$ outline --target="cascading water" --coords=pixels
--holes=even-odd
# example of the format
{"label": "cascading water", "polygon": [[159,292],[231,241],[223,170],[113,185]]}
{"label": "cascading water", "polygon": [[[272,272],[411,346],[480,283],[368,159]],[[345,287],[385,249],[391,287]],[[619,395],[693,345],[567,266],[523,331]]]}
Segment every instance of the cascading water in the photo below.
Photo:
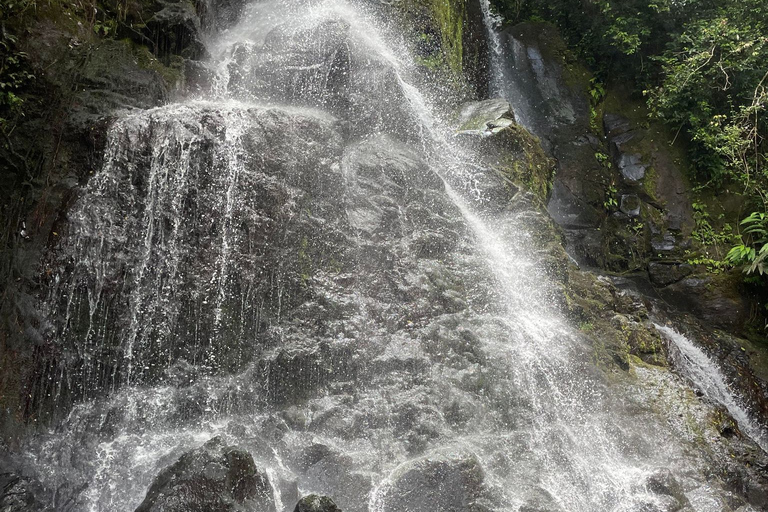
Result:
{"label": "cascading water", "polygon": [[210,42],[211,87],[204,98],[123,116],[111,127],[104,166],[90,181],[70,213],[70,228],[49,264],[59,270],[47,304],[63,356],[48,368],[53,385],[37,391],[40,408],[67,396],[78,402],[56,430],[31,442],[27,458],[58,510],[133,511],[142,501],[154,477],[185,452],[217,436],[250,452],[269,477],[276,510],[292,510],[298,491],[331,495],[344,511],[469,510],[532,510],[603,511],[660,510],[671,497],[651,491],[646,479],[665,469],[685,478],[687,488],[716,493],[700,474],[704,462],[671,435],[661,415],[633,403],[631,386],[607,382],[594,364],[592,347],[564,322],[555,304],[556,290],[536,258],[527,224],[536,211],[504,211],[476,192],[485,176],[472,151],[455,144],[429,89],[416,85],[416,70],[396,30],[380,21],[384,7],[344,0],[298,1],[253,2],[239,24]]}
{"label": "cascading water", "polygon": [[768,432],[753,420],[747,408],[730,387],[720,368],[698,347],[688,338],[668,326],[655,325],[657,329],[668,339],[674,348],[673,355],[676,363],[684,374],[698,387],[701,393],[725,407],[739,425],[764,451],[768,452]]}

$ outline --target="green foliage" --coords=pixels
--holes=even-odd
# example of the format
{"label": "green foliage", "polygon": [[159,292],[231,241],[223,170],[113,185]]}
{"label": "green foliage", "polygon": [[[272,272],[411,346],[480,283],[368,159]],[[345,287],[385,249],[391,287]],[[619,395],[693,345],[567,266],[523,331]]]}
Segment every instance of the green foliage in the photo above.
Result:
{"label": "green foliage", "polygon": [[742,232],[742,243],[735,246],[730,250],[726,256],[726,261],[735,265],[745,265],[744,272],[748,274],[752,274],[756,272],[762,276],[768,269],[766,266],[768,255],[768,216],[766,213],[754,212],[741,221],[741,225],[745,227]]}
{"label": "green foliage", "polygon": [[608,187],[606,196],[603,205],[606,210],[611,211],[615,211],[618,207],[618,191],[615,185],[615,183],[611,183]]}
{"label": "green foliage", "polygon": [[[695,227],[691,234],[692,238],[696,240],[703,245],[713,247],[718,254],[719,248],[724,244],[730,244],[733,239],[732,227],[726,223],[719,232],[712,226],[712,219],[705,204],[696,200],[692,204]],[[716,220],[722,220],[722,215]]]}
{"label": "green foliage", "polygon": [[724,2],[721,7],[690,21],[674,42],[674,49],[653,57],[661,66],[661,81],[647,91],[650,106],[656,115],[675,127],[686,132],[691,143],[691,155],[701,179],[711,181],[716,185],[731,182],[739,183],[748,193],[755,193],[768,187],[768,175],[765,171],[765,136],[768,132],[768,125],[762,116],[768,101],[765,82],[768,75],[768,9],[756,0]]}
{"label": "green foliage", "polygon": [[590,99],[590,127],[593,132],[597,134],[601,134],[600,123],[600,106],[605,96],[606,91],[604,85],[595,78],[591,78],[589,83],[590,85],[588,91]]}
{"label": "green foliage", "polygon": [[[0,130],[7,135],[11,131],[14,120],[23,114],[23,101],[21,92],[24,86],[35,78],[29,70],[26,62],[27,56],[25,52],[19,50],[17,37],[2,23],[0,27]],[[6,16],[20,16],[29,6],[28,2],[3,1],[0,5],[0,12]]]}

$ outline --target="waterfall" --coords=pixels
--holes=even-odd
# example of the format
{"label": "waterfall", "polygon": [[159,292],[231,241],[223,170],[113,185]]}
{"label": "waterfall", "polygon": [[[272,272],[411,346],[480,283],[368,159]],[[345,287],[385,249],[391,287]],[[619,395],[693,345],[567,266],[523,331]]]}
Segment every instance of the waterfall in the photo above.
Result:
{"label": "waterfall", "polygon": [[669,326],[656,325],[657,329],[666,337],[675,349],[673,353],[676,364],[680,367],[681,371],[704,395],[725,407],[738,424],[764,451],[768,451],[768,432],[753,421],[749,412],[738,396],[731,389],[726,378],[718,367],[704,352],[689,339]]}
{"label": "waterfall", "polygon": [[155,477],[184,453],[217,436],[250,452],[273,484],[269,491],[278,510],[292,511],[298,493],[330,494],[344,512],[423,510],[542,510],[584,512],[660,510],[674,498],[652,490],[659,470],[685,476],[686,488],[707,496],[719,492],[702,477],[707,462],[670,434],[663,414],[637,403],[627,377],[605,375],[595,361],[595,348],[565,319],[557,304],[558,289],[539,259],[529,221],[541,212],[499,208],[480,185],[490,175],[473,149],[458,143],[435,91],[423,77],[382,4],[350,0],[269,0],[251,2],[239,24],[209,40],[211,86],[199,97],[149,110],[125,113],[110,127],[103,166],[85,185],[71,211],[68,233],[51,257],[58,279],[45,303],[64,355],[49,372],[64,374],[56,386],[76,404],[54,431],[38,437],[28,448],[27,463],[51,495],[55,507],[86,511],[134,511]]}

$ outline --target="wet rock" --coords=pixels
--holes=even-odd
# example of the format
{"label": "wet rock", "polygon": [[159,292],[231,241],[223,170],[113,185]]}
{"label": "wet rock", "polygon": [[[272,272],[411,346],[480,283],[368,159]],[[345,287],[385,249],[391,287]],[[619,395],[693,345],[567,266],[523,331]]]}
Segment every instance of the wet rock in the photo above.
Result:
{"label": "wet rock", "polygon": [[669,469],[659,469],[645,479],[645,485],[648,490],[660,496],[672,498],[677,504],[676,510],[686,505],[688,501],[682,487]]}
{"label": "wet rock", "polygon": [[[302,486],[314,489],[322,489],[333,497],[335,503],[343,509],[360,510],[365,510],[372,485],[370,475],[356,469],[353,458],[330,446],[318,443],[314,443],[299,452],[293,464],[297,466],[302,474]],[[342,415],[342,419],[352,416],[347,408]],[[326,430],[323,435],[328,435]]]}
{"label": "wet rock", "polygon": [[413,461],[402,466],[392,478],[392,482],[388,488],[380,489],[377,499],[378,510],[385,512],[394,512],[406,510],[439,510],[443,512],[465,512],[479,509],[479,502],[484,494],[484,473],[477,459],[473,455],[455,458],[439,459],[426,458]]}
{"label": "wet rock", "polygon": [[504,99],[498,98],[482,101],[465,103],[461,108],[458,115],[458,133],[468,135],[481,135],[486,136],[494,134],[515,123],[515,117],[511,105]]}
{"label": "wet rock", "polygon": [[276,508],[273,499],[271,486],[267,476],[259,471],[249,453],[236,447],[226,446],[220,438],[214,438],[198,449],[185,453],[177,462],[166,469],[156,477],[141,505],[137,508],[135,512],[187,512],[195,510],[211,512],[231,512],[245,510],[256,510],[262,512],[275,512]]}
{"label": "wet rock", "polygon": [[48,512],[52,510],[37,500],[33,489],[34,483],[27,479],[11,473],[2,473],[0,476],[0,511],[5,512]]}
{"label": "wet rock", "polygon": [[603,125],[606,136],[610,139],[627,132],[632,128],[630,120],[623,116],[611,113],[606,113],[603,117]]}
{"label": "wet rock", "polygon": [[651,262],[648,268],[649,276],[652,283],[659,286],[666,286],[680,281],[693,273],[693,267],[685,263],[673,263]]}
{"label": "wet rock", "polygon": [[747,318],[750,310],[748,302],[739,292],[737,280],[739,276],[719,275],[721,276],[690,276],[663,288],[659,292],[662,297],[683,311],[691,313],[705,320],[709,323],[726,328],[731,328],[743,325]]}
{"label": "wet rock", "polygon": [[218,30],[222,30],[232,27],[240,17],[247,0],[218,0],[214,2],[206,2],[202,5],[197,4],[200,11],[201,24],[204,29],[212,27]]}
{"label": "wet rock", "polygon": [[549,492],[542,488],[538,487],[534,487],[525,493],[527,494],[524,504],[520,507],[519,512],[562,512],[562,507],[558,504],[556,499]]}
{"label": "wet rock", "polygon": [[299,501],[294,509],[294,512],[343,512],[336,505],[331,498],[324,496],[313,495],[305,496]]}
{"label": "wet rock", "polygon": [[650,242],[652,247],[655,252],[660,252],[667,253],[675,251],[677,248],[677,240],[674,234],[669,232],[665,232],[667,233],[655,235]]}
{"label": "wet rock", "polygon": [[630,146],[632,142],[640,138],[637,132],[631,131],[617,136],[611,139],[609,148],[615,160],[620,160],[622,154],[626,152],[626,148]]}
{"label": "wet rock", "polygon": [[619,210],[625,214],[630,217],[636,217],[640,215],[642,203],[641,202],[637,195],[631,194],[625,194],[621,196],[620,205]]}
{"label": "wet rock", "polygon": [[596,228],[600,226],[602,219],[601,214],[593,207],[578,197],[561,181],[556,181],[553,185],[551,194],[547,209],[555,222],[559,225],[567,229],[573,229]]}
{"label": "wet rock", "polygon": [[399,75],[390,62],[365,50],[350,32],[348,23],[342,19],[324,19],[311,26],[296,27],[290,24],[279,26],[266,35],[263,45],[252,43],[241,44],[234,52],[229,71],[229,92],[246,99],[260,98],[320,107],[347,121],[349,129],[358,136],[383,132],[395,133],[405,139],[418,140],[418,132],[414,127],[419,125],[408,100]]}
{"label": "wet rock", "polygon": [[79,70],[78,88],[68,114],[67,122],[70,127],[80,131],[93,130],[95,124],[112,115],[115,110],[128,107],[149,108],[162,104],[168,98],[168,87],[163,77],[157,71],[137,66],[137,55],[130,41],[103,40],[84,57],[85,63]]}
{"label": "wet rock", "polygon": [[309,397],[320,388],[333,380],[354,378],[356,370],[350,346],[337,344],[332,347],[329,343],[323,342],[315,346],[305,346],[280,349],[273,357],[260,362],[261,369],[259,374],[264,376],[263,384],[268,398],[275,403],[286,403],[303,400]]}
{"label": "wet rock", "polygon": [[216,79],[216,75],[215,71],[205,64],[198,61],[186,59],[184,62],[184,88],[186,93],[195,96],[202,96],[211,92],[213,88]]}
{"label": "wet rock", "polygon": [[642,156],[638,154],[623,154],[618,158],[617,166],[625,180],[629,183],[635,183],[643,179],[645,176],[647,165],[642,163]]}
{"label": "wet rock", "polygon": [[201,35],[201,24],[194,3],[184,0],[174,2],[170,1],[157,0],[161,7],[147,23],[147,30],[155,46],[155,53],[166,60],[172,55],[177,55],[191,59],[197,59],[204,55],[205,49]]}

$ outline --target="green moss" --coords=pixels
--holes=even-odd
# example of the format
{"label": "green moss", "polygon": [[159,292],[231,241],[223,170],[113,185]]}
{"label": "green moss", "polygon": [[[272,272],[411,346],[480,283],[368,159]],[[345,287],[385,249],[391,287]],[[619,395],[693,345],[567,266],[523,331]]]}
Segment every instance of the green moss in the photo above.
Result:
{"label": "green moss", "polygon": [[551,189],[552,182],[556,168],[554,162],[544,152],[538,139],[521,126],[514,124],[503,130],[498,136],[502,139],[502,143],[511,151],[502,158],[498,170],[510,181],[531,191],[540,205],[545,205]]}
{"label": "green moss", "polygon": [[463,31],[466,15],[466,0],[431,0],[429,6],[437,27],[439,31],[444,55],[449,68],[457,75],[462,75],[464,58],[463,43]]}
{"label": "green moss", "polygon": [[183,79],[183,58],[175,55],[171,57],[170,65],[166,66],[152,54],[146,46],[137,44],[127,39],[122,41],[130,46],[131,52],[136,60],[138,67],[155,72],[162,76],[170,90],[180,83]]}

